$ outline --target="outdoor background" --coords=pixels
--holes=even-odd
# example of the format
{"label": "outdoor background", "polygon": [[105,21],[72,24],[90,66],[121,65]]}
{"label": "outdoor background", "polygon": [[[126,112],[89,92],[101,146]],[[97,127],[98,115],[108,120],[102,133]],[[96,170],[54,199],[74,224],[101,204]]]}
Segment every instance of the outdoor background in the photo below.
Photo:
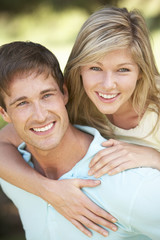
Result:
{"label": "outdoor background", "polygon": [[[20,40],[28,41],[28,40],[40,43],[44,45],[51,50],[57,57],[63,70],[77,34],[81,26],[91,13],[105,5],[111,6],[126,7],[129,9],[138,8],[143,14],[146,19],[151,35],[151,41],[154,52],[157,65],[160,71],[160,0],[86,0],[11,0],[0,0],[0,45],[13,41]],[[11,202],[10,202],[0,190],[0,240],[24,240],[24,234],[17,211]],[[0,117],[0,128],[2,128],[5,124]]]}

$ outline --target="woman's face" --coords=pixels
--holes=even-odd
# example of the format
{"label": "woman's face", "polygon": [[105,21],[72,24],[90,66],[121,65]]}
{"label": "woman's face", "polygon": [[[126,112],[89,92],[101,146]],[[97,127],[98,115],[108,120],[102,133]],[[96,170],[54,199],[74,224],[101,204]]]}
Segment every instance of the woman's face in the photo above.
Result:
{"label": "woman's face", "polygon": [[81,67],[81,74],[85,91],[91,100],[96,106],[99,110],[101,112],[107,115],[112,114],[122,113],[129,110],[130,106],[129,101],[135,89],[137,81],[139,77],[139,68],[132,58],[130,51],[127,49],[120,49],[107,53],[105,57],[99,61]]}

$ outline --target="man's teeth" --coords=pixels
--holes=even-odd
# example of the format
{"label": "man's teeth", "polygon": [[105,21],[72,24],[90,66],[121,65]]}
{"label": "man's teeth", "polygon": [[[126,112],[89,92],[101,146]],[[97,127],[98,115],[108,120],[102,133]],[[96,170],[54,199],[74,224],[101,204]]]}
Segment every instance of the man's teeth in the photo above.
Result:
{"label": "man's teeth", "polygon": [[36,132],[43,132],[48,130],[51,129],[52,125],[53,127],[53,123],[50,123],[50,124],[44,127],[40,128],[34,128],[32,129]]}
{"label": "man's teeth", "polygon": [[110,99],[116,97],[118,95],[116,94],[109,95],[105,94],[99,93],[99,97],[100,96],[106,99]]}

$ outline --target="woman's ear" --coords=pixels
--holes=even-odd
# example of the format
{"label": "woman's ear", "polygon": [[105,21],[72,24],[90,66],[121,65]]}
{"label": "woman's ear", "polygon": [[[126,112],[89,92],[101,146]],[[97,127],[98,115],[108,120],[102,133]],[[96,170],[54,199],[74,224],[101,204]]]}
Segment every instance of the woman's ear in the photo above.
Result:
{"label": "woman's ear", "polygon": [[65,106],[67,104],[68,100],[68,90],[65,84],[63,84],[63,93]]}
{"label": "woman's ear", "polygon": [[1,107],[0,108],[0,115],[2,116],[3,120],[9,123],[11,123],[11,120],[7,112]]}

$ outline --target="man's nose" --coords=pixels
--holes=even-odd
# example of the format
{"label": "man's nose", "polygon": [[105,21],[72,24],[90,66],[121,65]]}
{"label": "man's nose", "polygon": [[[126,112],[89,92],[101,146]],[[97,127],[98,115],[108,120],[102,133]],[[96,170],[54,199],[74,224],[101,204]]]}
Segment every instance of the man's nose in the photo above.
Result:
{"label": "man's nose", "polygon": [[34,120],[41,122],[44,122],[47,116],[47,109],[45,107],[38,103],[39,104],[35,104],[33,111],[34,109]]}

